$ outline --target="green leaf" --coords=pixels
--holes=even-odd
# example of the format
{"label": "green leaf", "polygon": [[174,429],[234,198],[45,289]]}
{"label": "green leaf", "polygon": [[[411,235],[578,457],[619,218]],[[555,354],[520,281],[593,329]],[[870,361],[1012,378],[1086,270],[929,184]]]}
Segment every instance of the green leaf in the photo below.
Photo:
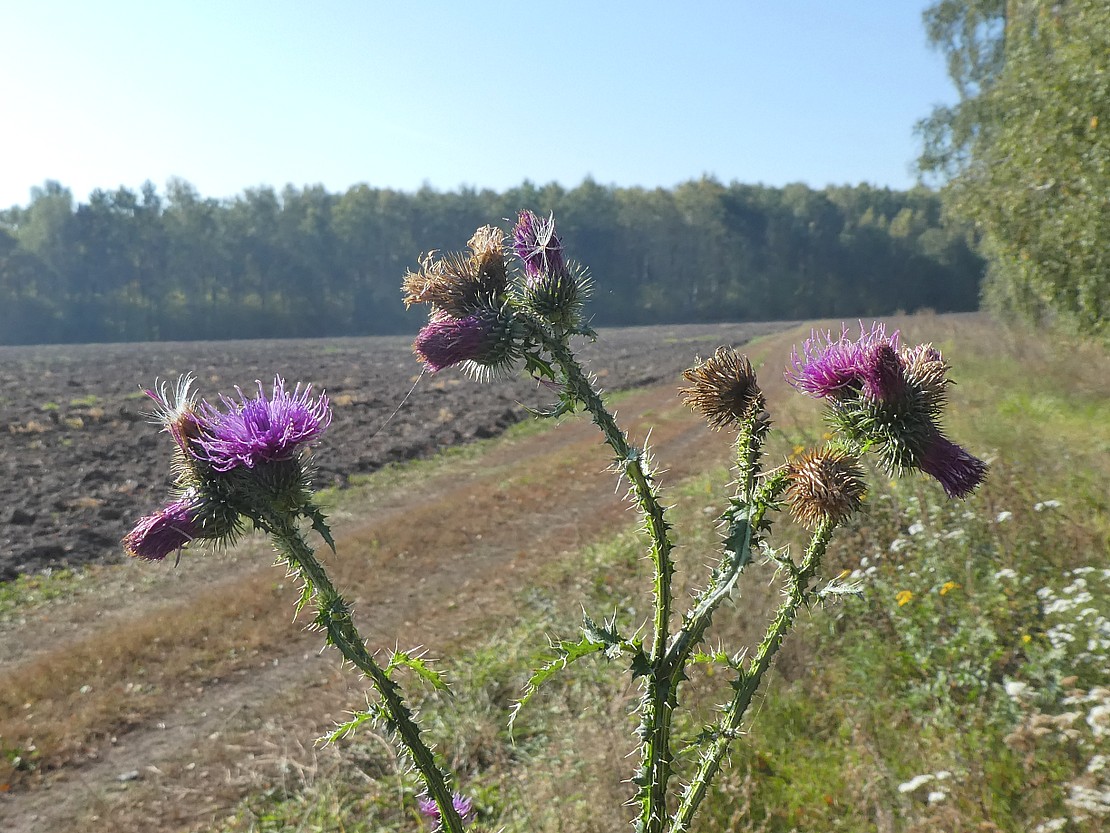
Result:
{"label": "green leaf", "polygon": [[556,655],[533,673],[527,683],[522,697],[514,703],[508,725],[511,733],[519,712],[538,690],[541,685],[557,673],[582,657],[605,650],[607,646],[605,642],[592,639],[585,634],[578,642],[564,640],[552,645]]}
{"label": "green leaf", "polygon": [[387,675],[395,668],[404,667],[413,671],[423,680],[428,683],[435,689],[441,691],[449,691],[444,675],[434,669],[420,657],[403,651],[394,651],[386,668]]}
{"label": "green leaf", "polygon": [[328,524],[325,515],[320,508],[313,504],[309,503],[305,507],[303,511],[304,516],[311,520],[313,529],[317,532],[334,553],[336,553],[336,545]]}
{"label": "green leaf", "polygon": [[386,716],[381,706],[374,704],[369,704],[367,710],[354,713],[351,719],[343,723],[337,725],[333,731],[321,737],[318,742],[326,744],[332,744],[356,731],[363,724],[368,722],[373,724],[384,723]]}

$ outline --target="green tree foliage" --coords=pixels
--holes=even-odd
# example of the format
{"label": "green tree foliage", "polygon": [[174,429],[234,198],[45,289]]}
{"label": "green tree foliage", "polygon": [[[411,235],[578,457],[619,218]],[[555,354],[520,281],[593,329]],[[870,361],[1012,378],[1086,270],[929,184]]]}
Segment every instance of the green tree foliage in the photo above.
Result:
{"label": "green tree foliage", "polygon": [[30,205],[0,212],[0,343],[118,341],[412,333],[421,323],[400,304],[399,279],[424,247],[457,248],[491,216],[513,221],[519,208],[556,213],[566,245],[589,263],[597,279],[593,325],[867,316],[912,309],[962,310],[976,307],[982,266],[962,234],[941,228],[939,197],[924,188],[902,193],[863,185],[814,190],[800,184],[781,189],[702,179],[669,189],[613,188],[587,180],[574,189],[527,183],[507,191],[403,192],[360,185],[335,195],[319,187],[253,188],[229,200],[203,199],[189,183],[172,179],[161,196],[149,183],[136,193],[126,189],[93,192],[87,204],[75,204],[71,192],[54,182],[34,191]]}
{"label": "green tree foliage", "polygon": [[1110,118],[1110,5],[1104,0],[989,0],[980,2],[945,0],[925,12],[930,40],[945,52],[962,100],[955,108],[939,108],[921,127],[927,144],[921,160],[922,170],[952,177],[943,197],[955,215],[974,222],[981,236],[981,246],[990,263],[983,298],[991,308],[1034,321],[1049,321],[1067,330],[1105,339],[1110,337]]}

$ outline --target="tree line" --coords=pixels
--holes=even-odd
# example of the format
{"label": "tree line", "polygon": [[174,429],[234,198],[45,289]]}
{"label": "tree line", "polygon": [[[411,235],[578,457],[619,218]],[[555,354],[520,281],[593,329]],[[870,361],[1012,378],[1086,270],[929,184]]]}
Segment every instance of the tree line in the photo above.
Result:
{"label": "tree line", "polygon": [[1103,0],[940,0],[926,9],[923,16],[929,42],[944,54],[960,99],[955,105],[939,107],[918,125],[925,144],[918,168],[944,182],[943,199],[951,216],[972,225],[989,264],[983,294],[985,305],[995,311],[1110,343],[1110,129],[1110,4]]}
{"label": "tree line", "polygon": [[172,179],[161,194],[150,182],[139,189],[95,190],[86,203],[76,203],[68,189],[53,181],[33,190],[29,204],[0,211],[0,343],[88,342],[388,334],[413,332],[421,322],[401,306],[399,280],[427,249],[462,249],[475,227],[505,218],[507,226],[522,208],[555,215],[569,254],[591,267],[596,287],[589,307],[594,326],[876,315],[928,307],[939,311],[975,309],[983,264],[963,231],[942,226],[938,195],[924,188],[901,192],[864,185],[815,189],[799,184],[778,188],[701,179],[668,189],[612,188],[587,180],[574,188],[526,183],[502,193],[485,190],[403,192],[360,185],[332,194],[320,186],[249,189],[232,199],[205,198],[187,182]]}

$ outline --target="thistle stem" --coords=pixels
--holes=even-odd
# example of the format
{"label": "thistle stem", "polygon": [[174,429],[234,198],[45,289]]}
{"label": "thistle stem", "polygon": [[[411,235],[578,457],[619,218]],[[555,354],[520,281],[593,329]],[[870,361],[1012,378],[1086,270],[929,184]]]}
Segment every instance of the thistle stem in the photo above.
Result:
{"label": "thistle stem", "polygon": [[629,480],[651,542],[650,556],[653,564],[654,611],[651,649],[648,657],[651,668],[641,704],[642,722],[640,729],[643,752],[641,766],[635,781],[639,788],[637,799],[642,808],[637,829],[642,833],[661,833],[666,815],[666,794],[671,771],[670,724],[677,697],[665,661],[672,607],[671,585],[674,569],[671,559],[672,544],[669,535],[669,529],[653,478],[646,468],[644,451],[630,444],[565,341],[552,334],[536,322],[534,329],[539,341],[562,371],[568,393],[586,408],[614,453],[616,470]]}
{"label": "thistle stem", "polygon": [[819,568],[835,525],[827,522],[821,524],[814,533],[800,567],[791,569],[787,597],[778,610],[746,671],[742,672],[735,694],[717,728],[717,736],[703,756],[697,772],[685,791],[668,833],[686,833],[732,741],[738,734],[745,714],[764,676],[809,594],[809,584]]}
{"label": "thistle stem", "polygon": [[411,712],[405,704],[400,689],[371,655],[351,617],[349,605],[336,590],[292,518],[286,515],[273,515],[265,519],[276,549],[301,578],[314,598],[318,613],[316,625],[326,632],[328,642],[338,648],[342,655],[369,679],[378,693],[391,730],[395,732],[424,781],[427,791],[439,809],[442,829],[450,833],[463,833],[464,824],[454,806],[447,776],[435,760],[434,754],[424,741]]}
{"label": "thistle stem", "polygon": [[752,559],[751,547],[755,532],[761,525],[768,509],[785,487],[785,474],[780,474],[768,479],[756,493],[736,497],[743,501],[738,508],[743,514],[730,519],[729,539],[738,539],[740,544],[730,551],[726,546],[725,556],[710,585],[695,598],[695,602],[684,617],[683,625],[676,635],[667,653],[666,664],[674,686],[678,685],[691,652],[700,642],[711,623],[714,612],[724,599],[730,595],[742,571]]}

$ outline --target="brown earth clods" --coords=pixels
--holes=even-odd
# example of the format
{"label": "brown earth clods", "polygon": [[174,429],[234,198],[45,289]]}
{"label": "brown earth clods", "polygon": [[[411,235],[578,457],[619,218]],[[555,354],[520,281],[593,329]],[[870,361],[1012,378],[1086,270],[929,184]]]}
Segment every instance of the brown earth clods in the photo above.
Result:
{"label": "brown earth clods", "polygon": [[[547,405],[555,395],[520,376],[493,384],[478,384],[453,371],[425,376],[391,420],[421,370],[405,337],[343,339],[0,347],[0,582],[43,569],[121,559],[120,540],[137,518],[164,503],[169,483],[170,440],[148,422],[152,404],[141,391],[193,371],[200,394],[214,402],[219,393],[231,394],[237,384],[250,396],[258,379],[269,389],[275,374],[328,391],[334,407],[334,421],[316,451],[318,486],[344,485],[352,475],[369,473],[391,462],[426,456],[442,448],[492,436],[529,415],[521,405]],[[699,355],[708,355],[720,344],[738,343],[786,327],[783,323],[606,329],[598,343],[581,351],[604,389],[619,390],[672,380]]]}

